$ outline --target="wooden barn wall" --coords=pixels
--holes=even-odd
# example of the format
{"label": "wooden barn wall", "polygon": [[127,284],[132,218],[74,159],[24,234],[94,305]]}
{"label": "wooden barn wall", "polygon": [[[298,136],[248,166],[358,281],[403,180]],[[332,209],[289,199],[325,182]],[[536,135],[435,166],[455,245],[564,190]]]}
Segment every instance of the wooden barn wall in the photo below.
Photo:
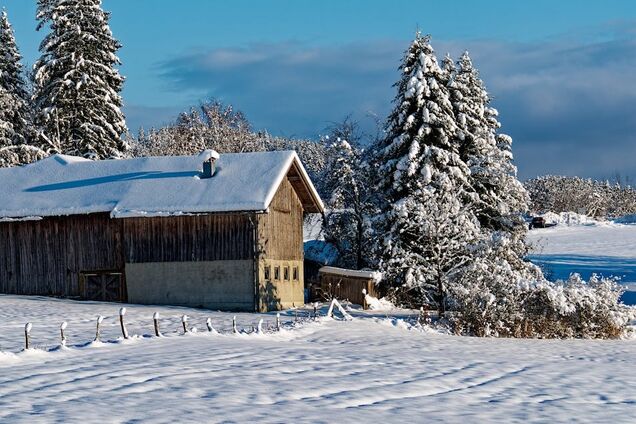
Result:
{"label": "wooden barn wall", "polygon": [[252,259],[254,255],[254,228],[256,224],[254,214],[213,214],[207,215],[153,218],[128,218],[123,220],[123,228],[125,251],[125,262],[130,263],[208,261],[225,260],[239,260]]}
{"label": "wooden barn wall", "polygon": [[124,271],[125,263],[156,262],[178,262],[252,259],[254,251],[254,225],[256,221],[254,214],[225,214],[175,217],[111,219],[107,213],[78,216],[49,218],[37,221],[11,222],[0,223],[0,293],[78,297],[82,295],[79,288],[79,273],[83,271]]}
{"label": "wooden barn wall", "polygon": [[269,213],[258,215],[259,227],[259,246],[262,259],[303,261],[303,208],[300,200],[290,181],[286,177],[277,191],[270,205]]}
{"label": "wooden barn wall", "polygon": [[33,294],[59,296],[79,296],[78,272],[86,270],[122,270],[124,265],[121,246],[121,222],[109,219],[108,214],[93,214],[81,216],[51,218],[35,221],[0,223],[0,292],[15,294]]}

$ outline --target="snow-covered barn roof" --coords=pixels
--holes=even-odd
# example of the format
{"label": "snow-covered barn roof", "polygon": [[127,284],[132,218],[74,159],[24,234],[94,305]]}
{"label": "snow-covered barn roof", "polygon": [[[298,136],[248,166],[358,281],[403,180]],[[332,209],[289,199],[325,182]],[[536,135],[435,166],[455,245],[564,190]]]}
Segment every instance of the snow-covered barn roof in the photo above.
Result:
{"label": "snow-covered barn roof", "polygon": [[23,167],[0,169],[0,219],[27,219],[31,217],[59,216],[107,212],[114,218],[137,216],[165,216],[185,214],[245,211],[266,211],[284,178],[288,178],[300,197],[306,212],[323,212],[324,206],[295,152],[287,151],[221,154],[216,163],[216,170],[212,178],[201,178],[203,162],[217,152],[205,151],[198,156],[147,157],[134,159],[93,161],[71,156],[56,155]]}

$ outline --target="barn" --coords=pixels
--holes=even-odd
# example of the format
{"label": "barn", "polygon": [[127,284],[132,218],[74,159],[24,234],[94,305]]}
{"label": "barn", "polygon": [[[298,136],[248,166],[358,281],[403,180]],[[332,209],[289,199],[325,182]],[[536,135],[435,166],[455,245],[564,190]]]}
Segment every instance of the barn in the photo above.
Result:
{"label": "barn", "polygon": [[303,216],[309,213],[323,213],[324,206],[296,153],[291,151],[221,154],[209,150],[195,156],[151,157],[119,160],[92,161],[70,156],[56,155],[23,167],[0,169],[0,293],[64,297],[81,299],[149,304],[167,304],[223,310],[264,311],[287,308],[304,303],[303,262]]}

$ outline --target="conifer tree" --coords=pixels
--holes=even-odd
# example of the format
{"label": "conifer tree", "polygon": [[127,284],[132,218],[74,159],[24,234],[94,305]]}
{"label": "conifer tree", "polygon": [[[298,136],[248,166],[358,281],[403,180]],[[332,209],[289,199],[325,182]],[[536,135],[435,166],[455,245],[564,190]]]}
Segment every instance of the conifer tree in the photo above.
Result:
{"label": "conifer tree", "polygon": [[37,0],[36,17],[38,24],[36,28],[38,31],[50,23],[52,17],[53,9],[58,0]]}
{"label": "conifer tree", "polygon": [[122,101],[120,94],[124,80],[116,69],[120,62],[115,53],[122,46],[112,35],[108,23],[110,15],[102,10],[101,0],[59,0],[53,3],[41,2],[38,18],[45,23],[50,18],[51,31],[40,46],[42,56],[34,67],[36,122],[41,142],[49,152],[70,154],[93,159],[120,158],[126,155],[127,146],[121,135],[127,131],[124,117],[121,111]]}
{"label": "conifer tree", "polygon": [[395,108],[389,117],[386,137],[377,148],[376,165],[379,179],[377,188],[382,197],[381,208],[383,212],[378,219],[380,239],[380,266],[385,275],[385,280],[412,292],[409,298],[437,305],[443,314],[448,287],[470,260],[470,248],[479,238],[478,224],[470,209],[462,206],[471,198],[468,167],[461,159],[454,137],[456,130],[455,119],[446,84],[446,73],[439,66],[428,37],[418,34],[406,53],[401,68],[402,77],[396,85],[398,93],[394,101]]}
{"label": "conifer tree", "polygon": [[0,147],[27,143],[28,113],[28,98],[23,77],[23,70],[21,62],[21,56],[18,50],[12,28],[8,20],[7,13],[3,10],[0,15],[0,94],[2,106],[0,110]]}
{"label": "conifer tree", "polygon": [[16,44],[14,34],[5,11],[0,14],[0,167],[9,167],[29,163],[45,157],[45,153],[37,147],[30,145],[33,139],[29,125],[30,117],[27,91],[26,91],[21,62],[21,57]]}
{"label": "conifer tree", "polygon": [[[442,77],[445,87],[451,87],[453,78],[455,77],[456,71],[455,64],[451,56],[447,53],[442,62]],[[452,95],[451,98],[452,101]]]}
{"label": "conifer tree", "polygon": [[482,81],[467,52],[457,61],[457,72],[450,85],[452,99],[458,127],[457,138],[460,145],[460,155],[471,169],[471,185],[477,196],[474,204],[477,216],[484,231],[501,232],[512,240],[516,256],[522,256],[526,253],[523,238],[527,229],[522,215],[527,211],[528,199],[527,193],[517,178],[511,148],[512,139],[506,135],[497,133],[500,127],[497,110],[490,106],[491,99]]}

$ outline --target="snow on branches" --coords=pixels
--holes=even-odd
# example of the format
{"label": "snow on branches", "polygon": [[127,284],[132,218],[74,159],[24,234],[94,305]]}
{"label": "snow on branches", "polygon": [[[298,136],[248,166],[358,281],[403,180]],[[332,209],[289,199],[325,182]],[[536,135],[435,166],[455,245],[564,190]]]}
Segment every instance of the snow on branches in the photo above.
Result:
{"label": "snow on branches", "polygon": [[60,0],[53,3],[44,1],[39,4],[38,17],[42,25],[50,22],[51,30],[42,43],[40,48],[42,55],[33,68],[35,89],[34,100],[36,111],[35,122],[38,128],[38,137],[47,152],[69,154],[94,159],[119,158],[126,156],[127,145],[121,137],[127,130],[124,116],[121,111],[122,101],[120,94],[124,80],[115,67],[121,63],[115,53],[122,46],[113,36],[108,25],[109,15],[101,9],[101,0]]}
{"label": "snow on branches", "polygon": [[326,241],[334,246],[338,252],[338,265],[342,267],[361,269],[372,265],[371,247],[367,241],[372,235],[371,218],[375,212],[370,181],[371,173],[365,159],[366,152],[360,145],[357,125],[348,118],[332,128],[331,135],[324,138],[326,161],[323,171],[319,178],[321,195],[326,202],[327,211],[323,218],[322,233]]}
{"label": "snow on branches", "polygon": [[1,11],[0,16],[0,147],[27,143],[28,111],[27,94],[22,74],[23,70],[21,62],[21,57],[16,44],[13,30],[8,20],[6,11]]}
{"label": "snow on branches", "polygon": [[546,281],[539,268],[524,260],[527,250],[525,242],[526,227],[523,217],[528,208],[528,194],[517,178],[511,150],[512,138],[499,132],[498,112],[490,105],[490,98],[468,54],[464,53],[455,64],[447,55],[439,67],[429,38],[418,34],[403,58],[394,109],[389,117],[385,138],[375,146],[373,165],[378,204],[381,213],[376,218],[377,254],[389,291],[397,301],[410,306],[433,305],[456,332],[488,336],[561,337],[617,337],[625,329],[627,311],[619,301],[620,291],[612,281],[594,278],[587,284],[576,277],[566,282],[553,283]]}
{"label": "snow on branches", "polygon": [[446,83],[449,75],[439,67],[429,38],[418,34],[406,53],[400,68],[402,75],[397,85],[398,93],[394,101],[395,107],[389,118],[386,137],[377,148],[375,162],[378,174],[377,190],[383,197],[380,206],[381,216],[378,220],[381,237],[379,245],[380,268],[394,285],[414,289],[417,299],[434,304],[443,312],[447,285],[468,260],[470,247],[478,237],[476,220],[471,210],[463,207],[470,197],[469,176],[470,172],[465,162],[460,159],[458,146],[453,142],[457,127]]}

